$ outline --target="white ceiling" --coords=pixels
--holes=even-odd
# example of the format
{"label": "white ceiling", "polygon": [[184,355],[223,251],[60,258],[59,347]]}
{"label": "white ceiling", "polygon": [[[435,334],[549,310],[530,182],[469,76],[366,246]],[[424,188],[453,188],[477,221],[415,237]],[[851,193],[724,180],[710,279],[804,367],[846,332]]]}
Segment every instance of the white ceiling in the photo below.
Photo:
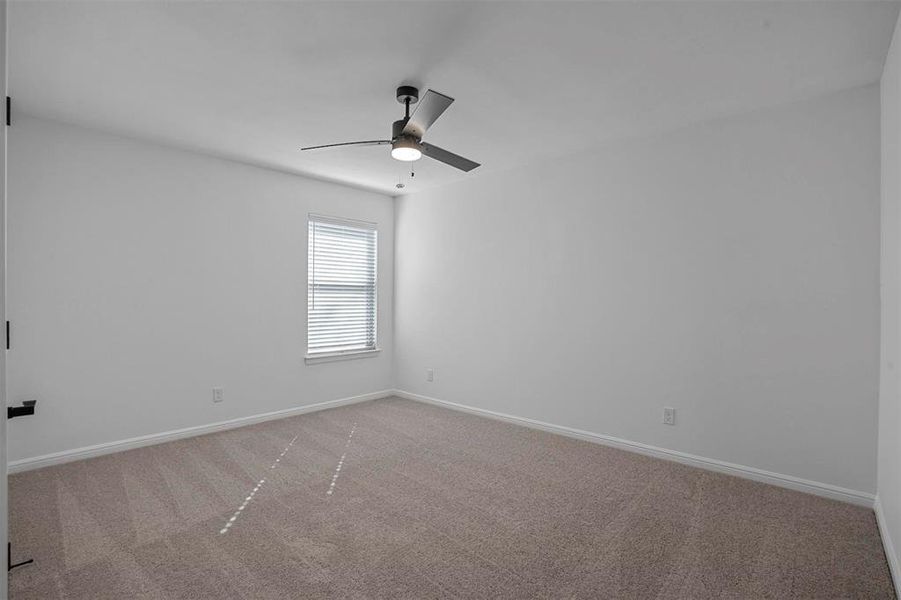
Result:
{"label": "white ceiling", "polygon": [[300,146],[390,137],[390,123],[403,115],[394,97],[395,86],[406,83],[433,88],[457,99],[424,139],[484,164],[468,175],[426,158],[416,163],[416,179],[405,178],[407,192],[570,153],[614,139],[669,129],[705,119],[782,103],[878,80],[899,6],[896,2],[490,2],[49,2],[14,0],[10,4],[9,86],[16,110],[395,194],[403,164],[391,159],[387,147],[344,148],[301,154]]}

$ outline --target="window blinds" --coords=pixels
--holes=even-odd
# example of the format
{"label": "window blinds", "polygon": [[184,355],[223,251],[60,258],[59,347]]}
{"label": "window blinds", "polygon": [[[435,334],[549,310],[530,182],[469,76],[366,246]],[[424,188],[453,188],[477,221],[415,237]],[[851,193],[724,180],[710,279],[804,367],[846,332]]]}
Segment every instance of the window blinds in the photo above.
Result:
{"label": "window blinds", "polygon": [[308,356],[376,350],[377,256],[377,232],[374,224],[344,221],[311,215],[309,220],[308,309]]}

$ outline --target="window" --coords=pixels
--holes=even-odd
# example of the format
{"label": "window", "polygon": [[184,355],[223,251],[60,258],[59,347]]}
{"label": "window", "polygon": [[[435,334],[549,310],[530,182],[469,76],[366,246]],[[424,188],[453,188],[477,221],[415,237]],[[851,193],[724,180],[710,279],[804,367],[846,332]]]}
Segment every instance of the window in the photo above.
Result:
{"label": "window", "polygon": [[309,250],[308,277],[308,359],[340,356],[377,351],[376,307],[377,303],[377,231],[373,224],[310,215],[308,237]]}

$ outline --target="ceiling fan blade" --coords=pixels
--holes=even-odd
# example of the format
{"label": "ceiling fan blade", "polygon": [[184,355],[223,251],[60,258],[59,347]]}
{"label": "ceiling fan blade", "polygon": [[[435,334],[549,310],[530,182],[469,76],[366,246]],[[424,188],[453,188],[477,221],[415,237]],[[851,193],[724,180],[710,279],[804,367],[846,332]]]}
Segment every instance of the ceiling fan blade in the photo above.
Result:
{"label": "ceiling fan blade", "polygon": [[480,164],[448,151],[433,145],[425,143],[421,143],[421,150],[424,155],[464,171],[468,172],[480,166]]}
{"label": "ceiling fan blade", "polygon": [[442,94],[429,89],[426,93],[420,100],[416,108],[410,117],[402,133],[415,136],[418,138],[422,138],[426,131],[454,101],[454,99]]}
{"label": "ceiling fan blade", "polygon": [[392,140],[371,140],[367,141],[363,141],[340,143],[308,147],[301,148],[301,151],[327,148],[343,146],[360,145],[360,146],[367,145],[379,145],[390,144]]}

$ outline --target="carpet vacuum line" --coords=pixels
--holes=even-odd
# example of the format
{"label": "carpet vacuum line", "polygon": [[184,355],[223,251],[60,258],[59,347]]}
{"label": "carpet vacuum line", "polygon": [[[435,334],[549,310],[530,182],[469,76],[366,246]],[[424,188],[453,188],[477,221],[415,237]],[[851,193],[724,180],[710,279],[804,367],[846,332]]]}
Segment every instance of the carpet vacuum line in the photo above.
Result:
{"label": "carpet vacuum line", "polygon": [[344,451],[340,459],[332,478],[331,483],[327,492],[327,497],[332,495],[344,461],[346,457],[347,451],[356,427],[356,423],[354,423],[349,435],[345,444]]}
{"label": "carpet vacuum line", "polygon": [[[227,533],[231,527],[259,490],[266,480],[265,478],[262,478],[251,491],[239,508],[238,508],[220,531],[219,534],[223,535]],[[275,469],[278,464],[290,448],[295,443],[298,436],[296,435],[281,453],[277,459],[272,464],[269,469],[271,470]]]}

